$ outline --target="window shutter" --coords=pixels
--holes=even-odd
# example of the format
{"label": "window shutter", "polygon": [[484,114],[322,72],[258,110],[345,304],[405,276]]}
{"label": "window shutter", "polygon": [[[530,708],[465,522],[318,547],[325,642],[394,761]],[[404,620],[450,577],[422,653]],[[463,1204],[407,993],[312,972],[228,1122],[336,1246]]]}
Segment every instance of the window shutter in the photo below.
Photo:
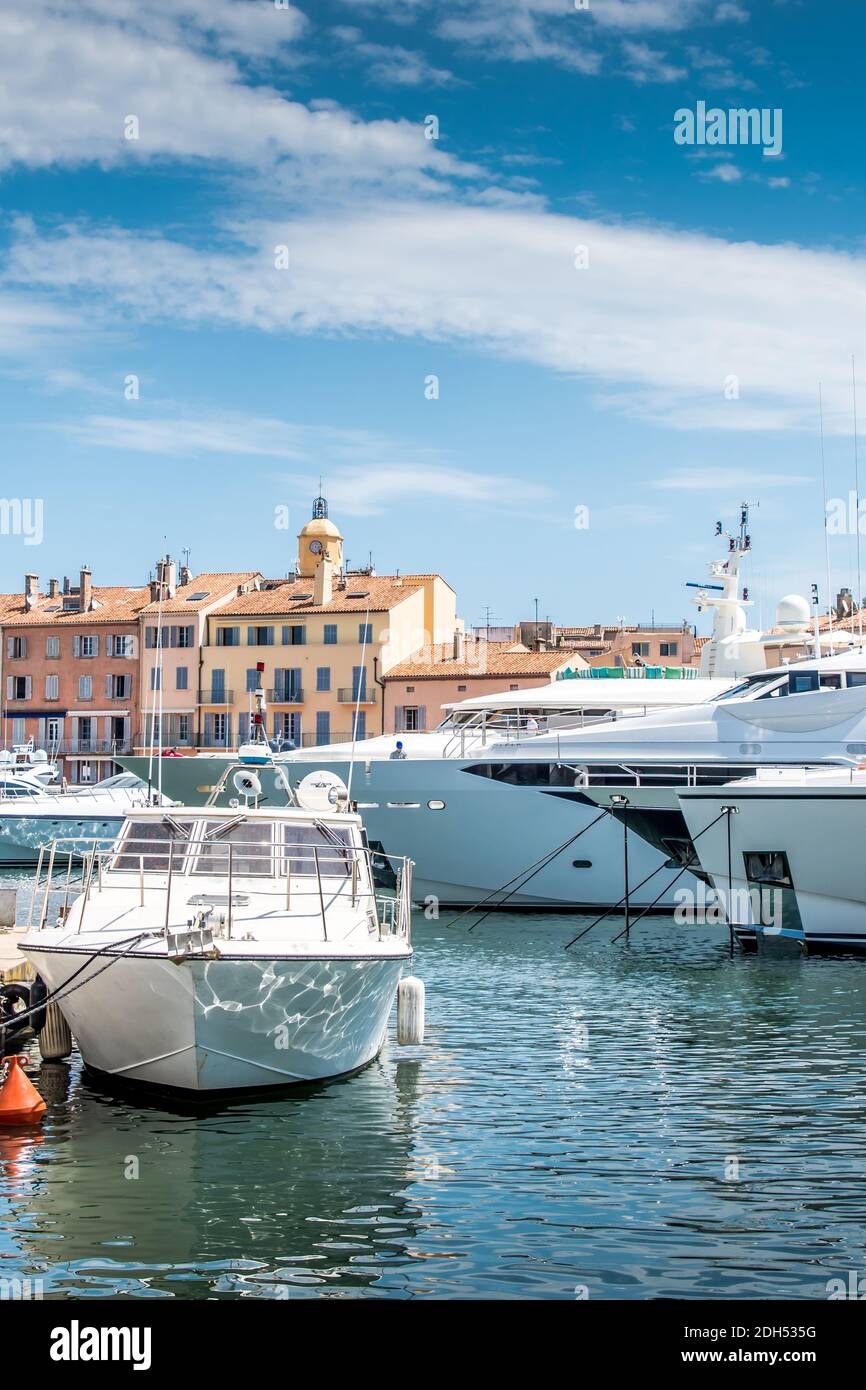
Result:
{"label": "window shutter", "polygon": [[106,655],[110,657],[114,655],[114,647],[115,639],[113,634],[108,634],[106,637]]}
{"label": "window shutter", "polygon": [[171,625],[169,631],[169,645],[174,648],[178,646],[178,625]]}
{"label": "window shutter", "polygon": [[225,720],[225,747],[231,747],[232,714],[227,714]]}
{"label": "window shutter", "polygon": [[26,658],[28,650],[28,640],[26,636],[21,638],[21,656]]}
{"label": "window shutter", "polygon": [[8,658],[11,658],[13,653],[13,639],[11,636],[7,638],[7,642],[6,653]]}
{"label": "window shutter", "polygon": [[14,678],[11,676],[7,676],[6,691],[7,699],[10,700],[14,699],[14,687],[13,682]]}
{"label": "window shutter", "polygon": [[290,642],[290,630],[288,625],[283,625],[281,635],[282,644],[287,646]]}
{"label": "window shutter", "polygon": [[106,696],[111,699],[112,693],[112,683],[113,679],[110,674],[105,677],[106,687]]}
{"label": "window shutter", "polygon": [[99,653],[100,643],[100,639],[98,635],[93,637],[93,656],[98,657]]}
{"label": "window shutter", "polygon": [[32,678],[29,676],[25,676],[25,699],[30,700],[32,691]]}
{"label": "window shutter", "polygon": [[404,707],[399,705],[395,707],[395,732],[402,732],[403,728],[403,721],[404,717],[403,712]]}
{"label": "window shutter", "polygon": [[74,657],[79,657],[81,650],[81,640],[80,636],[76,635],[73,638],[73,653]]}
{"label": "window shutter", "polygon": [[248,626],[247,633],[247,644],[251,646],[256,645],[255,632],[255,628],[252,626]]}
{"label": "window shutter", "polygon": [[209,747],[213,746],[213,715],[207,712],[204,716],[204,740],[205,746]]}
{"label": "window shutter", "polygon": [[422,705],[418,707],[418,729],[422,730],[426,729],[426,707]]}

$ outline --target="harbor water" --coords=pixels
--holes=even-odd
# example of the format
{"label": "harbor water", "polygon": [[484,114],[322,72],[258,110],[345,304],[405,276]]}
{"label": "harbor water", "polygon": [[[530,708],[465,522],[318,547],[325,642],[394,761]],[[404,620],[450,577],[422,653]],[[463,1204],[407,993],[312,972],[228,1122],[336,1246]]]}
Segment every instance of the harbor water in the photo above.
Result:
{"label": "harbor water", "polygon": [[730,953],[725,929],[676,925],[669,917],[641,921],[627,943],[612,941],[622,924],[604,923],[568,952],[563,948],[585,922],[565,916],[491,916],[474,930],[417,915],[415,965],[427,986],[427,1042],[420,1048],[400,1049],[392,1033],[380,1059],[352,1079],[194,1114],[106,1095],[87,1080],[76,1053],[70,1064],[37,1064],[29,1069],[50,1106],[38,1132],[0,1131],[0,1280],[29,1280],[43,1298],[588,1298],[826,1298],[828,1281],[863,1272],[866,1259],[866,969],[857,960],[766,960]]}

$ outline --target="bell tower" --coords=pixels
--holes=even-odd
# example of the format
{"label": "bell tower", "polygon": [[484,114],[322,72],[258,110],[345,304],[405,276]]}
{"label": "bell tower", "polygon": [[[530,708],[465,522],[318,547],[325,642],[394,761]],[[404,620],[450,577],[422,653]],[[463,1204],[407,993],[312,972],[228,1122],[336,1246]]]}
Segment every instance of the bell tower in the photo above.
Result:
{"label": "bell tower", "polygon": [[335,572],[343,569],[343,539],[336,525],[329,519],[327,499],[320,495],[314,499],[311,520],[303,527],[298,536],[298,572],[301,577],[313,578],[321,561],[327,561]]}

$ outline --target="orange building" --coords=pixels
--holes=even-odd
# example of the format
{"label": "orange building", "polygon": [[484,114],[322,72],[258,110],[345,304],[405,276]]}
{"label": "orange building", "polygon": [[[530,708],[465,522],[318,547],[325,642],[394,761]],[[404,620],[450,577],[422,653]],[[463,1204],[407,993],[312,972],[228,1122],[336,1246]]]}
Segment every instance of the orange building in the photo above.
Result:
{"label": "orange building", "polygon": [[92,783],[120,770],[114,762],[115,753],[130,752],[138,715],[139,612],[150,600],[149,587],[93,586],[90,569],[82,568],[78,588],[51,578],[47,593],[40,593],[36,574],[26,575],[23,595],[5,597],[1,614],[2,642],[3,744],[23,743],[31,737],[57,759],[62,774],[72,783]]}

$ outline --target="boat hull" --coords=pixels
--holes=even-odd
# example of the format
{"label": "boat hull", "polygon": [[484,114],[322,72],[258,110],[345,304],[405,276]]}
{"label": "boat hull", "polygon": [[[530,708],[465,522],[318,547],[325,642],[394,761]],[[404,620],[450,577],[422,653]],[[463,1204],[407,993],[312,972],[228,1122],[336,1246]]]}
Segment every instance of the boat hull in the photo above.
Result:
{"label": "boat hull", "polygon": [[63,840],[63,854],[68,853],[70,849],[79,854],[92,851],[95,841],[107,849],[117,836],[124,821],[124,815],[40,815],[31,813],[27,815],[0,815],[0,867],[27,866],[38,862],[40,850],[47,848],[55,840]]}
{"label": "boat hull", "polygon": [[189,958],[176,963],[162,955],[90,955],[88,950],[60,948],[30,940],[23,944],[24,953],[52,990],[62,987],[89,960],[62,1006],[87,1067],[122,1084],[143,1083],[156,1088],[199,1095],[276,1087],[320,1081],[354,1071],[371,1061],[381,1049],[402,968],[412,956],[410,951],[381,956],[346,955],[263,958]]}

